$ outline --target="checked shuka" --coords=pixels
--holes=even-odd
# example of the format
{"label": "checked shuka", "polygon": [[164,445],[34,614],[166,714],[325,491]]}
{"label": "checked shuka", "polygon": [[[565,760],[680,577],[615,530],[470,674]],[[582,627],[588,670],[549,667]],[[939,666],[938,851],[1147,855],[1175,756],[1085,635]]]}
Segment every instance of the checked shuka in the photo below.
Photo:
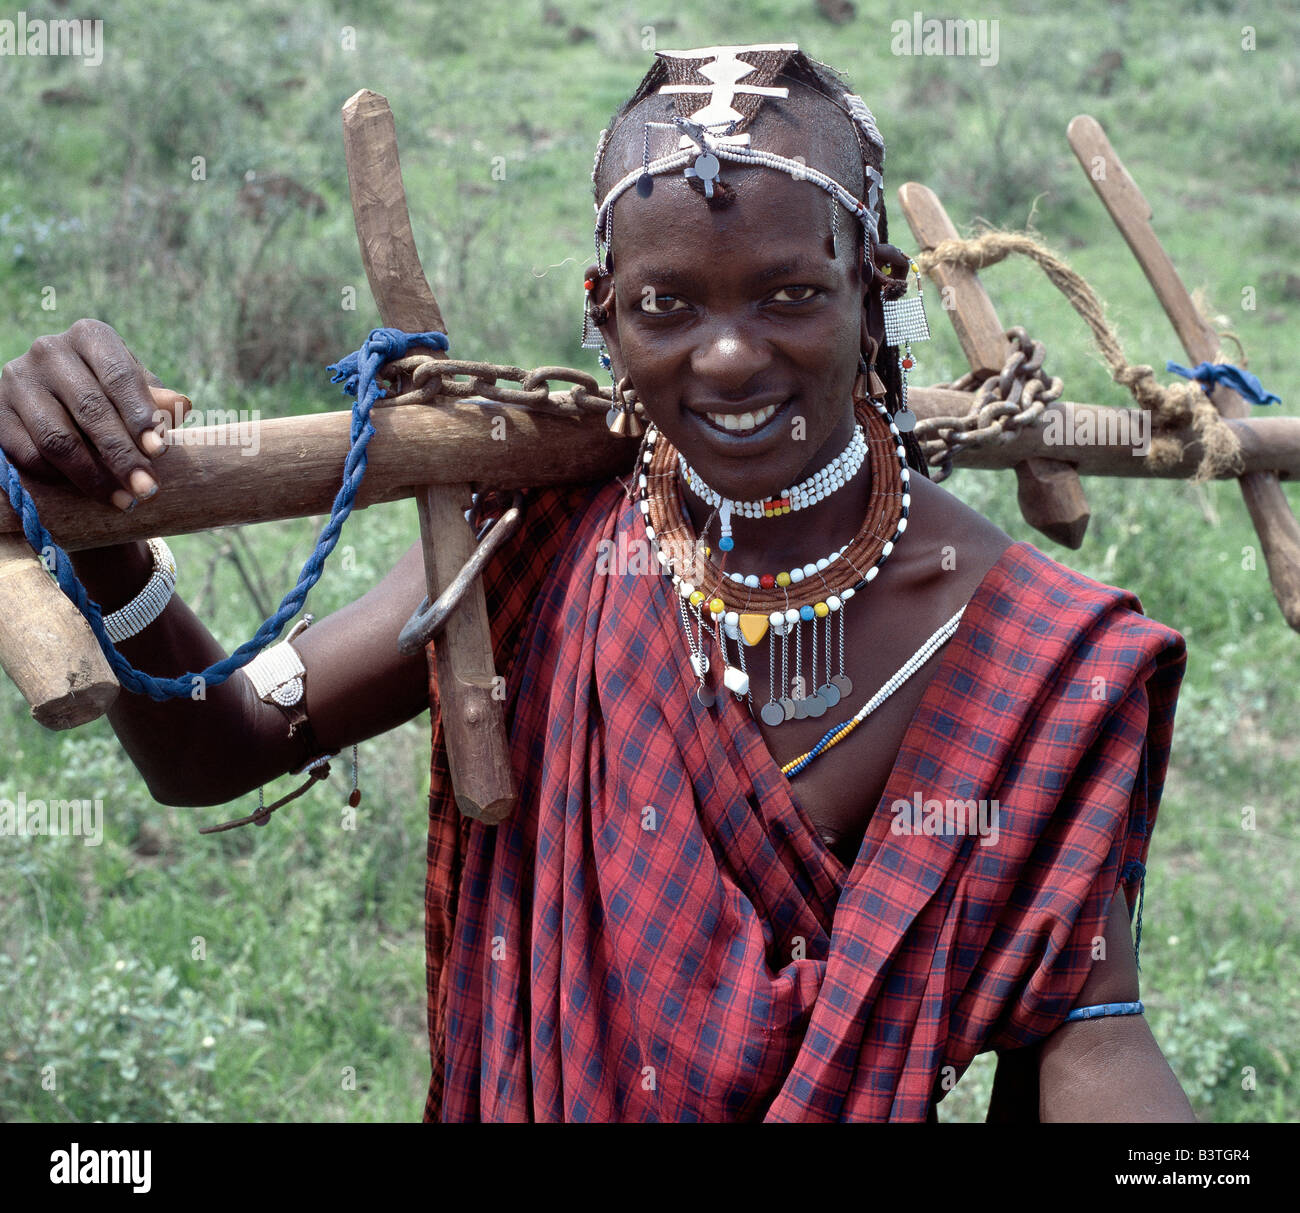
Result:
{"label": "checked shuka", "polygon": [[[1061,566],[1028,542],[1012,544],[978,587],[913,716],[867,838],[851,871],[829,851],[788,787],[747,710],[726,693],[715,710],[700,709],[667,579],[642,573],[597,575],[600,540],[618,549],[644,535],[636,510],[615,485],[534,493],[524,541],[499,555],[484,577],[499,671],[508,676],[507,715],[520,807],[497,828],[460,818],[451,794],[430,659],[433,730],[426,923],[432,1076],[425,1119],[448,1121],[922,1121],[978,1052],[1030,1045],[1054,1031],[1077,1000],[1117,887],[1132,913],[1167,768],[1175,707],[1187,657],[1182,635],[1143,616],[1137,597]],[[922,797],[998,800],[1000,837],[993,846],[968,835],[895,835],[889,805]]]}

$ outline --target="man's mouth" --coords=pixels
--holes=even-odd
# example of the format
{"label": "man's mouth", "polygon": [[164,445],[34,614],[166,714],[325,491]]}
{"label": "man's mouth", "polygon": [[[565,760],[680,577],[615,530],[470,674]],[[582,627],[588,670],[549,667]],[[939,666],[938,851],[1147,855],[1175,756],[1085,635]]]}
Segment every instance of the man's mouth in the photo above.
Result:
{"label": "man's mouth", "polygon": [[706,412],[701,415],[715,428],[728,432],[747,432],[761,428],[769,422],[779,409],[779,404],[770,404],[760,409],[741,413],[722,413]]}

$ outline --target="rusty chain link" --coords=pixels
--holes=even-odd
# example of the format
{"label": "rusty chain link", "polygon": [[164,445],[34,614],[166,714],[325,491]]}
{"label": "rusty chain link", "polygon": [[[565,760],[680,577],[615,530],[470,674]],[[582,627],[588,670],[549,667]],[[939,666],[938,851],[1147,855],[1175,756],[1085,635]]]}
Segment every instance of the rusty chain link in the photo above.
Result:
{"label": "rusty chain link", "polygon": [[[478,398],[500,403],[521,405],[555,414],[606,412],[612,403],[612,388],[600,386],[595,377],[578,369],[559,366],[546,366],[527,371],[519,367],[474,361],[437,358],[424,354],[414,354],[389,362],[380,370],[383,378],[399,382],[399,394],[384,397],[384,404],[428,404],[438,400]],[[572,389],[551,391],[551,380],[573,384]],[[500,380],[520,383],[518,388],[500,386]]]}
{"label": "rusty chain link", "polygon": [[1012,348],[999,375],[982,375],[972,370],[953,382],[931,385],[935,388],[976,393],[969,412],[963,416],[935,416],[917,421],[914,432],[930,467],[937,469],[931,478],[938,484],[952,472],[953,457],[962,450],[1011,441],[1019,430],[1035,421],[1051,402],[1061,397],[1064,382],[1058,377],[1049,377],[1041,370],[1046,348],[1041,342],[1030,339],[1024,327],[1016,326],[1005,331]]}

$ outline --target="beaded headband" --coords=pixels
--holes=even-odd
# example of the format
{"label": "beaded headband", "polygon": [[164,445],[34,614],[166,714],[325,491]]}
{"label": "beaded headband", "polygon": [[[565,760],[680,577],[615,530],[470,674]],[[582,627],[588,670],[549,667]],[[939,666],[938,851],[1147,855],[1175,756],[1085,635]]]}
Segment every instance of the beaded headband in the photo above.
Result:
{"label": "beaded headband", "polygon": [[[757,44],[746,46],[714,47],[658,52],[671,77],[656,92],[679,97],[708,94],[706,102],[688,114],[679,111],[671,122],[645,122],[643,163],[616,182],[596,208],[594,233],[597,263],[607,271],[611,268],[612,219],[614,202],[633,187],[642,198],[651,195],[654,176],[681,171],[684,177],[698,179],[707,198],[712,198],[723,160],[745,166],[759,165],[785,172],[796,180],[807,180],[825,191],[861,223],[864,234],[864,264],[871,264],[878,233],[877,208],[883,184],[882,173],[864,160],[864,170],[870,182],[865,202],[826,173],[797,160],[752,146],[749,132],[743,130],[765,98],[788,98],[789,89],[771,84],[798,50],[797,44]],[[840,100],[860,139],[878,149],[883,167],[885,146],[871,112],[859,96],[845,92]],[[652,160],[649,154],[650,127],[674,128],[682,132],[676,150]],[[608,128],[600,133],[591,176],[595,183],[611,132]],[[591,349],[602,348],[601,338],[584,319],[582,346]],[[757,83],[744,79],[757,72]]]}

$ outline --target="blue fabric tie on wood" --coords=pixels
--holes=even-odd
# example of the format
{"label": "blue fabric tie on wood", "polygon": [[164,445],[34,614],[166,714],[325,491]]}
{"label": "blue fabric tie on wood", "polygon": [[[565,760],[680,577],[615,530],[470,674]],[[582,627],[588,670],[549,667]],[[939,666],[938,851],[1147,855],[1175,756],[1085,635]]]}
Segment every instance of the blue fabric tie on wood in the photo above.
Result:
{"label": "blue fabric tie on wood", "polygon": [[375,402],[385,394],[375,381],[378,369],[418,345],[443,351],[449,348],[448,338],[440,332],[407,333],[397,329],[373,328],[361,348],[328,367],[344,392],[355,397],[351,422],[351,446],[344,466],[342,485],[332,506],[331,514],[301,572],[297,583],[252,638],[225,658],[199,673],[187,673],[176,678],[159,678],[135,668],[118,651],[107,635],[100,606],[91,599],[73,571],[71,560],[40,522],[33,500],[23,486],[17,472],[0,448],[0,476],[8,499],[21,521],[24,536],[35,553],[50,567],[44,553],[53,552],[55,580],[87,620],[122,687],[160,702],[190,696],[198,679],[205,686],[217,686],[277,639],[285,624],[299,613],[311,588],[320,578],[325,560],[333,550],[342,527],[352,509],[367,466],[366,448],[375,431],[368,417]]}
{"label": "blue fabric tie on wood", "polygon": [[1251,403],[1259,405],[1280,404],[1281,398],[1265,391],[1260,381],[1255,375],[1232,364],[1201,362],[1194,368],[1188,368],[1171,360],[1166,363],[1166,371],[1201,383],[1208,394],[1215,385],[1221,384],[1230,388]]}

